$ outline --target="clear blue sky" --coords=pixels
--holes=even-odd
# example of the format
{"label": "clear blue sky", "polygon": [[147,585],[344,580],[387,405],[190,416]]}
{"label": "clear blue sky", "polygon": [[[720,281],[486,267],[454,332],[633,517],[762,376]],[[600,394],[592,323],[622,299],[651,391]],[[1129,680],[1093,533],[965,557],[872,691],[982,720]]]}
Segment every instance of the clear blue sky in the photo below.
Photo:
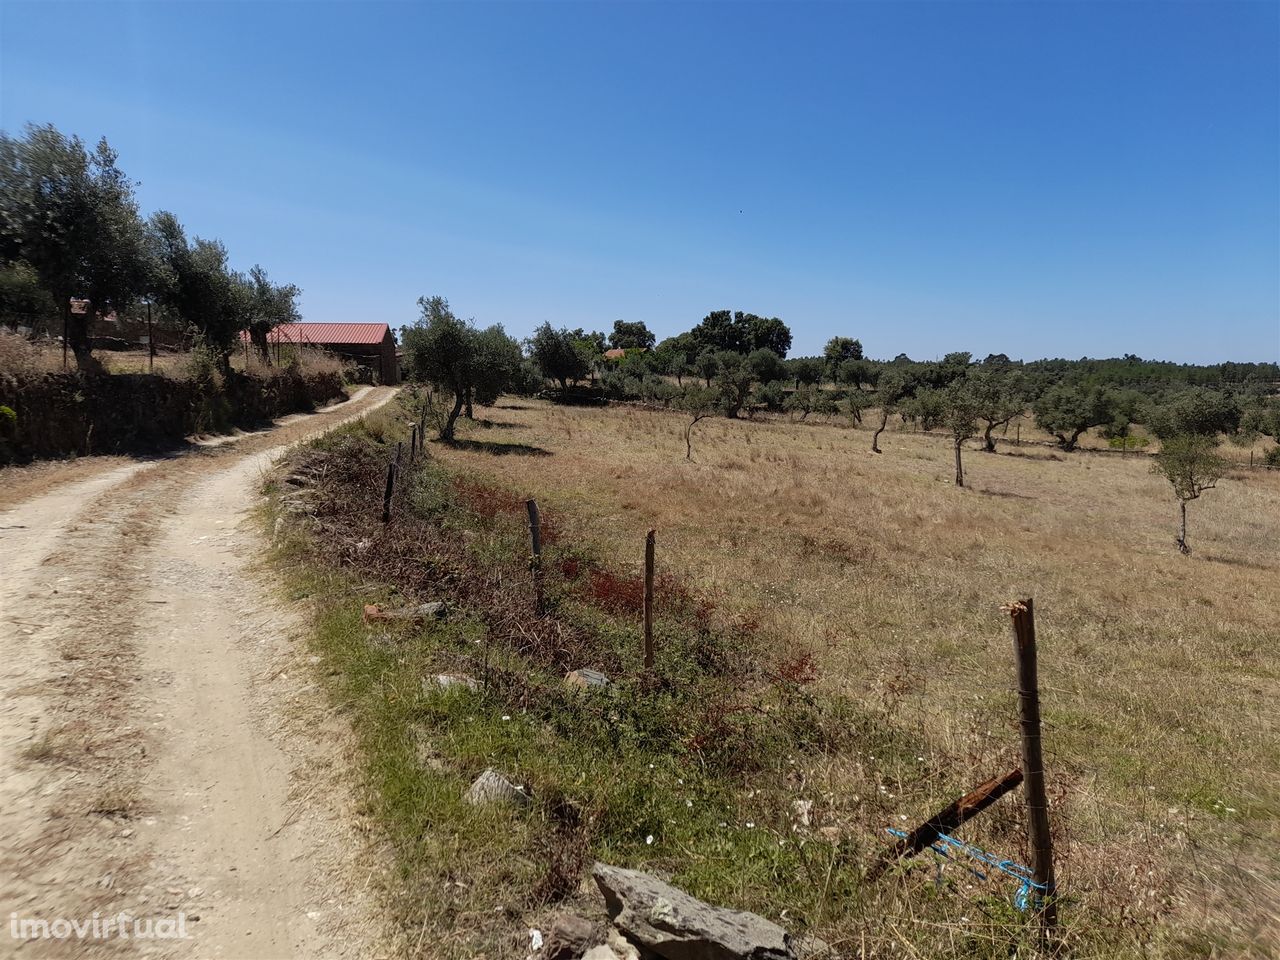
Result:
{"label": "clear blue sky", "polygon": [[793,355],[816,352],[832,334],[860,336],[870,356],[930,358],[958,348],[1026,357],[1136,354],[1188,361],[1277,360],[1280,344],[1280,3],[515,4],[235,3],[26,4],[0,0],[0,126],[15,133],[28,121],[50,122],[90,140],[106,134],[138,188],[144,211],[171,208],[194,234],[222,238],[240,269],[260,261],[275,278],[300,284],[306,319],[410,322],[420,293],[444,293],[458,312],[524,337],[538,322],[608,329],[616,318],[645,321],[662,337],[688,328],[716,307],[782,316],[795,332]]}

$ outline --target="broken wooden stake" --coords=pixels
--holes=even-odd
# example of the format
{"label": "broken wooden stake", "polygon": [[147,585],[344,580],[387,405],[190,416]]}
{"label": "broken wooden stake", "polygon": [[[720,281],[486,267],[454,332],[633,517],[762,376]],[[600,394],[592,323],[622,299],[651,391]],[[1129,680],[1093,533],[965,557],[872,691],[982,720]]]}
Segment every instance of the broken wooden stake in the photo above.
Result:
{"label": "broken wooden stake", "polygon": [[1049,946],[1056,938],[1057,914],[1051,837],[1042,750],[1033,603],[1029,598],[1007,604],[1003,608],[1011,617],[1016,670],[1023,765],[1026,778],[1024,793],[1028,816],[1028,828],[1031,844],[1031,865],[1034,882],[1044,891],[1043,897],[1034,899],[1033,905],[1042,916],[1041,946]]}
{"label": "broken wooden stake", "polygon": [[644,639],[643,656],[645,671],[653,670],[654,662],[653,622],[654,573],[655,569],[655,530],[649,530],[646,536],[645,547],[644,591],[643,602],[643,633]]}
{"label": "broken wooden stake", "polygon": [[535,613],[540,616],[545,612],[545,605],[541,558],[542,546],[539,511],[535,499],[527,499],[526,504],[530,531],[532,552],[530,562],[535,598]]}
{"label": "broken wooden stake", "polygon": [[986,810],[999,799],[1023,782],[1023,772],[1016,768],[1003,776],[987,780],[910,831],[892,848],[883,855],[867,874],[867,881],[874,881],[897,859],[914,855],[936,843],[941,833],[949,833]]}
{"label": "broken wooden stake", "polygon": [[383,502],[382,521],[384,524],[389,522],[391,515],[391,507],[396,471],[396,462],[392,461],[388,466]]}

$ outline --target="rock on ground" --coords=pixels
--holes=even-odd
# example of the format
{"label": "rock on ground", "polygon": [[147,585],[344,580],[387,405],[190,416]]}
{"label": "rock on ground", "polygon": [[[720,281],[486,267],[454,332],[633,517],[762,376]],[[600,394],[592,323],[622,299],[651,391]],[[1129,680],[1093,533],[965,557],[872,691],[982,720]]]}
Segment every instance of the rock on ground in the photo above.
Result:
{"label": "rock on ground", "polygon": [[670,885],[643,872],[596,863],[592,874],[605,899],[608,912],[615,925],[635,944],[668,960],[796,960],[797,955],[790,936],[783,928],[755,914],[709,905]]}

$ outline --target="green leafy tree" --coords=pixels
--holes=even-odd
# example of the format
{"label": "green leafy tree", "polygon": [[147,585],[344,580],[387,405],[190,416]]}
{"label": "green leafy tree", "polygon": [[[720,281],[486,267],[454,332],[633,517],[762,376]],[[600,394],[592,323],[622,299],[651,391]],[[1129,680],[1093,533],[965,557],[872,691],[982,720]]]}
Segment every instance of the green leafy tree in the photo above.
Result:
{"label": "green leafy tree", "polygon": [[27,327],[39,333],[52,333],[59,313],[52,298],[42,285],[34,269],[26,262],[21,260],[7,264],[0,264],[0,322],[11,327]]}
{"label": "green leafy tree", "polygon": [[655,343],[655,336],[643,322],[616,320],[613,325],[613,330],[609,337],[610,348],[628,350],[634,349],[653,350]]}
{"label": "green leafy tree", "polygon": [[720,310],[711,312],[687,334],[697,346],[696,354],[705,350],[728,351],[743,354],[762,348],[770,349],[780,357],[784,357],[792,344],[792,335],[785,323],[777,318],[767,318],[739,311]]}
{"label": "green leafy tree", "polygon": [[1145,424],[1154,435],[1162,440],[1184,434],[1211,436],[1234,433],[1239,428],[1242,412],[1234,397],[1226,392],[1198,387],[1193,387],[1149,402],[1145,414]]}
{"label": "green leafy tree", "polygon": [[744,357],[731,351],[723,351],[717,355],[719,369],[714,380],[714,388],[717,392],[720,407],[724,415],[729,418],[737,418],[744,407],[748,404],[756,377],[750,365]]}
{"label": "green leafy tree", "polygon": [[524,358],[518,342],[507,334],[502,326],[496,324],[473,332],[474,356],[466,405],[470,407],[473,401],[487,407],[493,405],[502,393],[513,388],[520,383]]}
{"label": "green leafy tree", "polygon": [[830,376],[833,380],[837,378],[837,372],[843,364],[849,361],[859,361],[863,359],[863,348],[860,340],[847,337],[838,336],[830,339],[825,346],[823,354]]}
{"label": "green leafy tree", "polygon": [[967,379],[956,379],[943,388],[923,391],[914,399],[915,413],[924,429],[929,430],[941,427],[947,431],[953,443],[955,470],[955,485],[961,487],[965,486],[962,454],[963,442],[977,434],[980,406]]}
{"label": "green leafy tree", "polygon": [[837,412],[837,403],[830,393],[813,384],[801,384],[786,400],[782,406],[785,410],[793,415],[798,413],[802,422],[811,412],[820,415],[827,415]]}
{"label": "green leafy tree", "polygon": [[758,384],[752,393],[751,402],[753,406],[762,407],[772,412],[783,411],[788,400],[785,385],[780,381],[775,380],[770,382]]}
{"label": "green leafy tree", "polygon": [[895,413],[904,401],[911,397],[916,388],[916,382],[907,366],[895,366],[886,370],[881,376],[878,383],[875,398],[881,412],[881,420],[873,433],[872,452],[881,453],[877,440],[887,427],[889,418]]}
{"label": "green leafy tree", "polygon": [[662,374],[675,377],[678,385],[683,386],[683,376],[691,372],[691,363],[688,355],[669,339],[658,346],[652,355],[655,369]]}
{"label": "green leafy tree", "polygon": [[983,450],[995,453],[996,447],[992,432],[998,427],[1005,426],[1015,417],[1023,413],[1028,401],[1028,388],[1024,377],[1014,372],[994,369],[984,366],[973,371],[967,378],[967,388],[975,406],[976,416],[983,424]]}
{"label": "green leafy tree", "polygon": [[862,359],[851,359],[843,362],[836,368],[835,375],[836,381],[849,386],[851,390],[858,391],[862,389],[863,385],[870,385],[875,383],[875,366],[869,361]]}
{"label": "green leafy tree", "polygon": [[439,439],[451,443],[455,437],[456,422],[471,399],[492,403],[499,394],[515,384],[520,370],[520,346],[496,326],[479,331],[455,315],[444,296],[419,297],[421,314],[414,324],[404,329],[406,369],[411,379],[427,382],[452,394],[452,404],[439,420]]}
{"label": "green leafy tree", "polygon": [[692,461],[692,431],[699,421],[713,415],[719,407],[720,399],[715,389],[699,386],[693,386],[683,391],[682,395],[675,401],[674,406],[689,415],[689,422],[685,425],[683,433],[686,444],[686,461]]}
{"label": "green leafy tree", "polygon": [[[148,262],[145,255],[143,230],[131,182],[116,165],[117,155],[103,138],[91,152],[78,137],[67,137],[51,125],[29,126],[21,139],[0,133],[0,258],[9,263],[20,259],[28,263],[62,315],[67,342],[82,370],[93,366],[90,336],[94,319],[113,311],[123,311],[148,285]],[[71,312],[72,298],[88,301],[84,313]]]}
{"label": "green leafy tree", "polygon": [[826,366],[822,358],[812,357],[801,357],[786,361],[787,368],[790,378],[794,380],[797,389],[803,385],[815,385],[820,383],[826,371]]}
{"label": "green leafy tree", "polygon": [[194,327],[206,349],[213,351],[224,374],[229,367],[228,358],[250,309],[251,296],[243,278],[237,278],[228,267],[226,249],[219,241],[197,238],[189,242],[183,226],[172,213],[162,210],[151,217],[147,226],[147,247],[152,266],[149,294],[155,301],[186,324]]}
{"label": "green leafy tree", "polygon": [[248,330],[251,341],[257,349],[264,363],[270,366],[269,333],[282,324],[298,322],[301,318],[296,302],[302,291],[294,284],[273,284],[261,265],[255,265],[243,281],[242,306],[244,327]]}
{"label": "green leafy tree", "polygon": [[548,323],[543,323],[535,332],[529,343],[531,356],[545,377],[557,381],[562,391],[567,390],[569,382],[575,382],[585,378],[590,369],[587,359],[575,345],[573,336],[565,329],[556,330]]}
{"label": "green leafy tree", "polygon": [[746,362],[756,380],[763,383],[781,381],[787,377],[787,369],[779,355],[768,348],[760,348],[747,355]]}
{"label": "green leafy tree", "polygon": [[1213,489],[1225,470],[1225,461],[1218,455],[1216,438],[1202,434],[1182,434],[1163,439],[1160,451],[1155,455],[1152,470],[1168,480],[1179,503],[1180,519],[1179,533],[1176,542],[1179,551],[1185,555],[1191,552],[1187,540],[1187,504],[1201,496],[1205,490]]}
{"label": "green leafy tree", "polygon": [[707,388],[711,387],[713,379],[720,371],[720,360],[717,351],[705,350],[696,356],[693,366],[698,376],[703,379]]}
{"label": "green leafy tree", "polygon": [[1048,389],[1032,404],[1038,426],[1057,437],[1061,449],[1067,451],[1074,450],[1081,435],[1090,429],[1110,423],[1115,417],[1115,394],[1107,388],[1087,385],[1077,381],[1060,383]]}

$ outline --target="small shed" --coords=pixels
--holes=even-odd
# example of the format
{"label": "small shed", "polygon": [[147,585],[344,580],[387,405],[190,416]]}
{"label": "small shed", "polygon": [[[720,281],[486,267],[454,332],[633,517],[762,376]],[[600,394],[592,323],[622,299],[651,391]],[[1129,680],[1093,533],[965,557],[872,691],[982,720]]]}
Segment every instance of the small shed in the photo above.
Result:
{"label": "small shed", "polygon": [[273,345],[279,343],[317,347],[371,369],[383,385],[396,385],[401,381],[396,339],[388,324],[367,322],[298,322],[276,326],[268,336],[268,344]]}

